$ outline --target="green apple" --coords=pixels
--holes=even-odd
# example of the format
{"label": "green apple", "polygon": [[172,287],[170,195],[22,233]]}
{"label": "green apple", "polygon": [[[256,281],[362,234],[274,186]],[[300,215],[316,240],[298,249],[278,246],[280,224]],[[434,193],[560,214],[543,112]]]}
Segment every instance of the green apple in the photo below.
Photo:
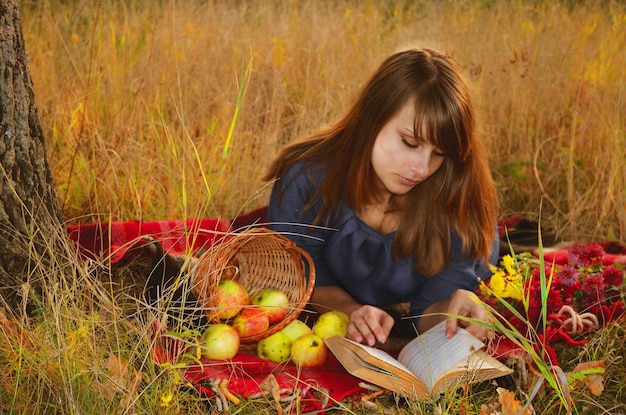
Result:
{"label": "green apple", "polygon": [[280,330],[289,337],[292,342],[303,335],[312,333],[312,329],[305,323],[301,320],[295,319],[282,329]]}
{"label": "green apple", "polygon": [[269,328],[269,322],[267,314],[259,307],[252,306],[248,307],[244,307],[240,313],[232,320],[232,325],[237,331],[241,337],[247,337],[261,333],[265,331]]}
{"label": "green apple", "polygon": [[252,304],[263,308],[267,312],[270,324],[276,323],[284,319],[289,309],[289,299],[285,293],[281,290],[276,288],[264,288],[252,297],[252,301],[251,299]]}
{"label": "green apple", "polygon": [[240,344],[240,338],[238,333],[232,326],[222,323],[217,323],[209,326],[202,334],[200,340],[200,346],[202,357],[214,360],[224,360],[229,359],[235,356],[239,350]]}
{"label": "green apple", "polygon": [[328,356],[328,349],[322,338],[315,334],[312,333],[306,334],[293,341],[291,348],[291,358],[297,367],[315,367],[320,366],[326,363]]}
{"label": "green apple", "polygon": [[279,331],[259,341],[257,347],[257,357],[277,363],[282,363],[286,361],[290,358],[291,346],[292,342],[287,335]]}
{"label": "green apple", "polygon": [[324,339],[337,335],[342,336],[346,336],[347,326],[350,320],[348,315],[342,311],[334,310],[321,314],[313,326],[313,333]]}
{"label": "green apple", "polygon": [[213,300],[216,308],[216,317],[222,320],[226,320],[235,317],[241,310],[245,306],[250,304],[250,298],[246,289],[242,284],[235,280],[229,279],[222,279],[219,283]]}

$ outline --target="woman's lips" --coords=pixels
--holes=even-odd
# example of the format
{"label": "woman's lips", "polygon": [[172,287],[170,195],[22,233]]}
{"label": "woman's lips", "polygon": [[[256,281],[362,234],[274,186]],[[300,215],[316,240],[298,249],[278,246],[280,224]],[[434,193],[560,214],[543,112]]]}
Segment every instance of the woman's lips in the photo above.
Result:
{"label": "woman's lips", "polygon": [[404,185],[412,187],[418,184],[420,182],[418,181],[412,180],[402,176],[398,176],[400,177],[400,182]]}

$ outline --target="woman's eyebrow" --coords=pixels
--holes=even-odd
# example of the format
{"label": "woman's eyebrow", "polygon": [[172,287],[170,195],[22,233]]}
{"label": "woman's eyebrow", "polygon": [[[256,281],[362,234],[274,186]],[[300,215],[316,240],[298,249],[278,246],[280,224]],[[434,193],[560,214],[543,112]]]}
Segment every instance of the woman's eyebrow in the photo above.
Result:
{"label": "woman's eyebrow", "polygon": [[412,137],[415,137],[414,130],[411,128],[405,127],[401,129],[403,130],[403,132]]}
{"label": "woman's eyebrow", "polygon": [[407,135],[411,135],[409,136],[417,141],[424,142],[428,142],[424,135],[420,134],[415,134],[415,130],[413,129],[407,128],[402,129],[405,131]]}

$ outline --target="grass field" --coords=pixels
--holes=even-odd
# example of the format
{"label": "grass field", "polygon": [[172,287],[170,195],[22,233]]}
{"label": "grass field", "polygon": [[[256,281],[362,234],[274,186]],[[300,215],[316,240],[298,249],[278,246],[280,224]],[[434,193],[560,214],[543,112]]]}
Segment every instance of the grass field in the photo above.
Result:
{"label": "grass field", "polygon": [[[388,54],[407,46],[430,47],[448,51],[464,67],[474,87],[502,205],[501,217],[520,215],[540,221],[563,238],[579,240],[610,239],[626,242],[626,141],[626,4],[622,1],[591,2],[565,1],[437,1],[259,0],[255,1],[23,0],[22,9],[23,28],[36,97],[54,177],[65,216],[70,223],[138,219],[230,218],[268,203],[269,189],[259,178],[282,144],[332,122],[344,112],[365,80]],[[69,246],[54,268],[38,270],[46,283],[36,319],[6,319],[0,314],[0,361],[7,370],[0,374],[0,413],[197,414],[215,410],[181,380],[179,368],[157,367],[150,358],[150,326],[140,316],[145,308],[130,295],[129,277],[136,269],[109,269],[108,264],[79,261]],[[574,348],[563,345],[557,350],[565,371],[582,362],[605,362],[604,393],[595,396],[583,387],[572,388],[575,414],[624,414],[625,324],[611,324],[589,337],[587,347]],[[471,393],[434,402],[399,403],[390,398],[377,401],[377,413],[453,414],[507,414],[490,384],[474,388]],[[532,401],[537,413],[566,414],[560,394],[548,386]],[[230,413],[273,413],[273,403],[264,398],[233,405]],[[521,403],[533,393],[529,372],[521,370],[512,389]],[[369,413],[372,409],[340,406],[336,413]]]}
{"label": "grass field", "polygon": [[268,191],[259,178],[280,145],[332,122],[344,112],[364,81],[387,55],[406,46],[428,46],[449,52],[462,64],[474,84],[502,203],[502,216],[521,214],[532,219],[540,219],[564,237],[577,240],[615,238],[623,242],[626,228],[625,125],[626,10],[623,2],[341,1],[139,2],[135,1],[57,2],[49,0],[23,3],[24,31],[39,108],[55,178],[66,216],[73,221],[93,221],[97,215],[120,219],[156,219],[207,216],[229,217],[267,203]]}

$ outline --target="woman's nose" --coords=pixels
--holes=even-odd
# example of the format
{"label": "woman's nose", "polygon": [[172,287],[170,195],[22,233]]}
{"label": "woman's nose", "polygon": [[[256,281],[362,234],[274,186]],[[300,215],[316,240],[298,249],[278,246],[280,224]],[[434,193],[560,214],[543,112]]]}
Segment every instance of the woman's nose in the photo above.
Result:
{"label": "woman's nose", "polygon": [[429,175],[431,156],[431,151],[426,151],[424,152],[419,152],[415,157],[412,162],[411,167],[411,171],[415,174],[420,178],[423,178]]}

